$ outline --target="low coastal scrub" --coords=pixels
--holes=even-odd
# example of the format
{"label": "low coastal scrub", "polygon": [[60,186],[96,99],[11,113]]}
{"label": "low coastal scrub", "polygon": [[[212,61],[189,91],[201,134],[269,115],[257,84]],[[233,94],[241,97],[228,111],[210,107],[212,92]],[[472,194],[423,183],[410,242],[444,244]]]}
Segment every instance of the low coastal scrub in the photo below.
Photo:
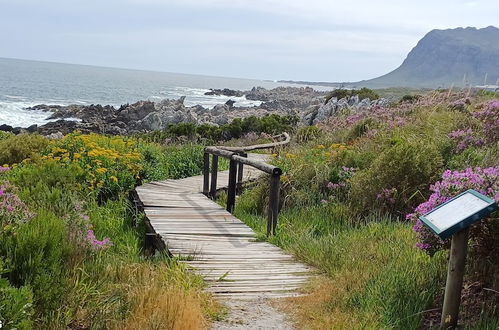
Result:
{"label": "low coastal scrub", "polygon": [[202,141],[208,144],[234,139],[238,139],[249,133],[256,134],[262,133],[275,135],[284,132],[290,132],[294,131],[298,122],[298,117],[294,116],[281,116],[273,114],[261,117],[251,116],[242,119],[238,118],[227,124],[218,126],[211,124],[201,124],[185,123],[173,124],[163,131],[156,131],[140,135],[144,139],[155,142],[162,143],[166,140],[177,139],[182,139],[192,141]]}
{"label": "low coastal scrub", "polygon": [[[438,325],[445,281],[448,242],[440,241],[417,221],[417,216],[469,188],[476,189],[499,202],[499,141],[498,136],[499,102],[488,95],[477,95],[468,98],[464,94],[433,92],[389,107],[351,113],[346,111],[317,128],[304,129],[291,146],[274,156],[273,163],[283,169],[281,196],[281,211],[276,235],[270,241],[290,251],[300,259],[316,267],[325,277],[303,289],[310,295],[291,299],[282,306],[293,314],[300,328],[385,328],[408,329],[427,328]],[[469,261],[465,279],[461,320],[468,327],[494,328],[498,319],[499,216],[497,212],[472,228]],[[261,239],[265,239],[266,225],[265,215],[269,188],[266,179],[244,193],[236,205],[236,215],[256,230]]]}
{"label": "low coastal scrub", "polygon": [[29,329],[33,328],[64,329],[114,328],[119,329],[197,329],[206,324],[208,318],[219,313],[218,307],[208,294],[203,293],[204,282],[174,260],[161,255],[148,258],[142,256],[144,232],[142,217],[129,204],[127,196],[131,189],[145,181],[184,177],[200,173],[202,164],[202,146],[192,145],[162,147],[136,138],[73,133],[60,140],[52,141],[37,135],[1,136],[0,145],[4,165],[0,167],[0,274],[0,319],[3,328]]}
{"label": "low coastal scrub", "polygon": [[380,98],[379,94],[374,90],[364,87],[358,90],[354,89],[345,89],[339,88],[332,91],[326,96],[325,103],[327,103],[330,99],[334,98],[339,99],[351,97],[356,96],[361,100],[368,98],[371,100],[375,100]]}

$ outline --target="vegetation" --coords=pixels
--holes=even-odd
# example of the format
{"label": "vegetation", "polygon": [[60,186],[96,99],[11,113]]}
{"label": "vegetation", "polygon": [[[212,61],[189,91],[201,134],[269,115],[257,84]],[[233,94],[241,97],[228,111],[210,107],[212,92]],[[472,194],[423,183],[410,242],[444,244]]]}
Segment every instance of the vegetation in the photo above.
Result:
{"label": "vegetation", "polygon": [[375,91],[371,89],[364,87],[358,90],[354,89],[336,89],[332,91],[326,96],[325,103],[327,103],[332,97],[339,99],[350,97],[357,95],[361,101],[362,100],[368,98],[371,100],[375,100],[380,98],[379,94]]}
{"label": "vegetation", "polygon": [[85,135],[73,133],[58,141],[50,141],[38,135],[3,135],[0,144],[2,159],[6,164],[0,168],[0,289],[0,319],[4,328],[29,329],[33,327],[50,329],[77,328],[81,329],[94,328],[145,329],[149,328],[188,329],[200,328],[218,309],[209,295],[202,292],[204,284],[200,278],[186,271],[182,265],[162,255],[146,258],[142,256],[144,229],[141,215],[134,213],[127,200],[128,192],[143,181],[176,178],[197,174],[201,171],[202,147],[197,145],[163,147],[134,138],[110,137],[95,134]]}
{"label": "vegetation", "polygon": [[[317,269],[320,276],[302,290],[309,294],[287,300],[280,307],[288,311],[300,328],[326,329],[365,328],[415,329],[436,327],[443,295],[448,243],[437,239],[417,221],[418,216],[461,191],[473,188],[499,201],[499,103],[491,93],[478,93],[469,99],[466,94],[439,91],[416,97],[407,97],[389,107],[354,112],[344,111],[328,123],[297,129],[291,146],[277,150],[271,162],[282,168],[281,210],[276,236],[267,239]],[[220,316],[220,308],[208,294],[203,292],[204,283],[175,260],[160,254],[147,258],[142,255],[144,232],[143,216],[128,204],[127,195],[134,187],[148,181],[191,176],[202,172],[202,143],[231,140],[228,145],[247,144],[249,140],[294,129],[297,123],[294,117],[267,116],[262,118],[251,117],[220,126],[181,124],[139,137],[124,137],[74,133],[54,142],[37,135],[0,134],[0,194],[0,317],[3,328],[96,329],[193,329],[205,326],[209,320]],[[499,324],[498,304],[499,262],[499,217],[498,212],[472,228],[469,260],[463,297],[462,322],[469,328],[492,329]],[[243,193],[236,205],[236,216],[254,228],[261,240],[265,240],[268,180],[262,180]],[[365,89],[363,95],[373,95]]]}
{"label": "vegetation", "polygon": [[211,124],[204,124],[198,125],[191,123],[185,123],[173,124],[163,131],[157,131],[140,136],[149,141],[157,142],[161,143],[167,139],[177,139],[182,138],[192,141],[202,141],[208,144],[240,138],[249,133],[258,134],[263,133],[276,135],[285,132],[290,132],[294,130],[298,122],[298,117],[294,116],[281,116],[273,114],[259,118],[255,116],[250,116],[242,119],[238,118],[234,119],[231,123],[219,126]]}
{"label": "vegetation", "polygon": [[[300,328],[381,328],[414,329],[438,325],[445,278],[447,243],[439,241],[416,220],[417,216],[452,196],[471,187],[499,201],[498,132],[499,102],[491,100],[489,95],[478,95],[470,99],[448,92],[427,94],[414,100],[367,112],[341,114],[332,121],[321,126],[319,138],[307,138],[313,134],[299,133],[296,143],[275,157],[273,163],[284,169],[280,213],[277,235],[269,240],[291,252],[305,262],[313,265],[326,276],[304,289],[309,295],[292,299],[282,306],[295,316]],[[487,220],[473,227],[470,246],[470,255],[464,290],[462,321],[470,327],[493,328],[499,318],[497,293],[493,293],[499,282],[498,264],[499,216],[496,212]],[[265,213],[268,184],[265,180],[243,194],[236,206],[236,214],[258,232],[261,239],[265,239],[266,226]],[[306,128],[314,133],[318,129]]]}

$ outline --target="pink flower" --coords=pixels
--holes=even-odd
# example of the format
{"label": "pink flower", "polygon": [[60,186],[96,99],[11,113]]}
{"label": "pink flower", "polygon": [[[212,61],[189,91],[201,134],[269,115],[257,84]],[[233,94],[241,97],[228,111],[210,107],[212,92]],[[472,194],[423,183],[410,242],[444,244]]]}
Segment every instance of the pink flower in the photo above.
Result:
{"label": "pink flower", "polygon": [[111,240],[107,237],[106,237],[102,240],[98,240],[95,235],[94,231],[90,228],[87,232],[87,239],[91,247],[95,250],[99,250],[107,248],[111,246],[112,246],[112,244]]}

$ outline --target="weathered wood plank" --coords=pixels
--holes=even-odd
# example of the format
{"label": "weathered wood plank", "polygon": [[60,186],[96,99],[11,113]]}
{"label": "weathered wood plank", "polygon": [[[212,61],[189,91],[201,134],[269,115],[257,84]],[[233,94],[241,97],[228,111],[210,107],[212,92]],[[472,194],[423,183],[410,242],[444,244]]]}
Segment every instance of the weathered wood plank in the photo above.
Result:
{"label": "weathered wood plank", "polygon": [[[311,268],[297,262],[290,256],[277,247],[269,243],[254,241],[255,233],[241,221],[232,215],[219,205],[202,194],[204,176],[195,176],[185,179],[150,182],[136,189],[139,198],[144,207],[145,214],[152,229],[162,238],[172,255],[182,257],[181,261],[204,277],[209,284],[209,291],[222,297],[230,296],[242,299],[257,297],[283,297],[297,295],[296,289],[309,280]],[[243,166],[242,181],[248,181],[257,178],[262,172],[249,166]],[[229,176],[228,171],[216,173],[216,188],[221,189],[226,188]],[[265,159],[265,155],[253,155],[248,156],[260,161]]]}

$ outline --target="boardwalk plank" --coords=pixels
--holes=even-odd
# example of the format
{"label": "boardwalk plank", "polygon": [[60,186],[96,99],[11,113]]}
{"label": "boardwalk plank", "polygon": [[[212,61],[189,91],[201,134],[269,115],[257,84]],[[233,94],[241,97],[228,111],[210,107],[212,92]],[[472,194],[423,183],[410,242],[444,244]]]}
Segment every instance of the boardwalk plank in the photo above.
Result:
{"label": "boardwalk plank", "polygon": [[[239,299],[251,299],[257,297],[284,297],[300,295],[297,291],[310,277],[311,268],[298,262],[279,248],[269,243],[255,241],[255,233],[241,221],[228,212],[222,207],[201,193],[203,176],[195,176],[186,179],[158,181],[145,184],[136,189],[137,194],[144,207],[145,215],[155,232],[159,234],[172,254],[183,258],[182,262],[205,278],[209,285],[208,290],[221,297],[231,297]],[[262,175],[262,172],[249,166],[244,166],[243,181],[253,180]],[[218,173],[217,186],[222,189],[228,185],[228,171]],[[261,159],[267,156],[250,154],[249,156]]]}

